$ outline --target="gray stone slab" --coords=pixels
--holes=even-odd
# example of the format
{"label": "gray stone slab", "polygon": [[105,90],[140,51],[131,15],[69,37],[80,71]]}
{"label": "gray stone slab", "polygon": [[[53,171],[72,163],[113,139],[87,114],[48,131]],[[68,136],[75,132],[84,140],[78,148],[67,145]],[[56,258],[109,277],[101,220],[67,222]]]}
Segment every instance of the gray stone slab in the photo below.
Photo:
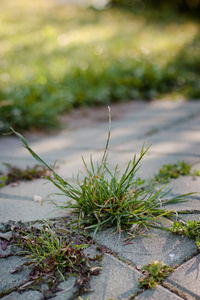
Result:
{"label": "gray stone slab", "polygon": [[200,287],[199,283],[200,279],[200,255],[196,255],[198,256],[194,257],[177,268],[166,280],[185,292],[192,295],[195,299],[199,299],[200,297]]}
{"label": "gray stone slab", "polygon": [[[179,159],[180,160],[183,160],[188,163],[193,163],[198,159],[192,156],[188,158],[188,155],[181,154],[183,155],[174,155],[156,154],[151,152],[151,147],[149,150],[142,159],[139,165],[139,169],[136,174],[136,177],[139,176],[147,180],[149,179],[153,179],[154,175],[158,174],[159,170],[163,165],[168,164],[177,163]],[[125,151],[113,151],[115,150],[108,151],[108,163],[112,170],[113,170],[117,163],[118,164],[120,169],[123,171],[126,167],[129,161],[132,160],[135,154],[137,159],[139,158],[142,145],[143,144],[140,144],[139,151],[129,150]],[[145,150],[147,146],[148,145],[146,145]]]}
{"label": "gray stone slab", "polygon": [[5,155],[12,156],[14,153],[13,149],[15,149],[15,151],[17,151],[21,149],[21,145],[22,145],[21,141],[16,137],[12,136],[0,136],[0,157],[7,156]]}
{"label": "gray stone slab", "polygon": [[36,180],[29,181],[23,182],[25,181],[21,182],[17,186],[13,187],[10,185],[4,187],[0,189],[0,199],[2,198],[19,199],[27,201],[34,201],[34,196],[37,195],[41,197],[42,201],[48,201],[53,200],[58,202],[66,202],[66,196],[58,195],[55,194],[57,193],[61,193],[61,192],[54,184],[49,181],[45,179],[38,179]]}
{"label": "gray stone slab", "polygon": [[186,202],[176,204],[168,205],[167,208],[171,210],[172,209],[179,210],[177,211],[186,210],[199,210],[200,208],[200,177],[186,176],[180,176],[180,177],[176,179],[172,179],[165,189],[165,190],[173,188],[172,189],[171,194],[178,195],[190,193],[196,193],[185,198],[189,200]]}
{"label": "gray stone slab", "polygon": [[[25,149],[24,149],[22,145],[22,151],[18,153],[13,153],[12,157],[5,154],[6,155],[1,155],[0,160],[0,171],[3,172],[7,171],[7,169],[5,165],[4,166],[5,163],[24,169],[28,167],[32,167],[39,164],[42,165],[42,164],[35,160],[35,158]],[[81,155],[85,155],[85,152],[83,151],[80,152],[75,149],[70,149],[59,151],[50,151],[50,150],[44,153],[40,154],[38,153],[40,152],[34,150],[45,162],[51,166],[53,166],[56,162],[56,166],[58,166],[61,164],[70,162],[77,159],[77,157],[81,157]]]}
{"label": "gray stone slab", "polygon": [[[173,105],[166,103],[163,105],[156,103],[154,104],[147,104],[142,106],[139,111],[134,109],[126,114],[123,119],[114,121],[112,125],[110,147],[119,146],[123,144],[125,148],[132,148],[132,144],[129,142],[135,142],[144,138],[147,133],[159,130],[157,134],[152,135],[145,139],[155,142],[159,139],[167,141],[165,134],[162,129],[169,125],[179,118],[185,118],[191,114],[190,108],[183,103]],[[49,136],[41,135],[34,136],[30,134],[26,137],[33,150],[46,159],[51,160],[54,158],[53,162],[58,158],[63,158],[70,155],[70,151],[73,152],[77,150],[94,149],[104,149],[107,137],[108,125],[107,117],[103,123],[97,123],[89,127],[79,128],[79,130],[72,130],[66,129],[54,135]],[[1,156],[7,158],[12,158],[13,156],[27,158],[29,153],[22,147],[22,143],[14,136],[2,137],[0,143]],[[172,129],[168,136],[172,134],[175,131]],[[152,136],[157,136],[156,141]],[[193,104],[194,105],[195,109],[197,104]],[[178,145],[176,145],[176,146],[178,152]],[[159,146],[156,150],[160,150]],[[195,112],[193,107],[192,112]]]}
{"label": "gray stone slab", "polygon": [[16,256],[12,256],[14,257],[9,257],[5,259],[6,258],[1,258],[0,263],[1,267],[0,278],[1,278],[0,283],[0,294],[5,291],[16,286],[17,286],[23,282],[27,277],[30,272],[30,268],[26,267],[24,268],[20,271],[13,274],[10,273],[16,269],[16,268],[20,266],[24,263],[26,262],[26,260]]}
{"label": "gray stone slab", "polygon": [[161,230],[150,230],[144,234],[146,236],[138,236],[130,241],[134,244],[125,245],[125,238],[122,233],[120,237],[118,233],[113,233],[113,230],[110,229],[103,232],[97,233],[96,239],[98,243],[104,245],[109,248],[116,253],[122,258],[126,260],[131,262],[134,266],[140,265],[144,265],[149,263],[153,260],[159,260],[163,261],[167,265],[173,266],[180,263],[187,257],[191,255],[196,252],[198,248],[194,240],[184,236],[175,235],[169,232]]}
{"label": "gray stone slab", "polygon": [[176,102],[161,100],[163,101],[155,101],[148,103],[144,103],[139,107],[135,108],[130,106],[128,111],[124,117],[123,115],[123,119],[131,119],[134,114],[136,118],[142,118],[150,116],[156,117],[163,116],[168,116],[171,120],[175,119],[179,119],[186,118],[191,115],[199,113],[200,109],[200,104],[196,101],[190,101],[189,103],[186,101],[174,101]]}
{"label": "gray stone slab", "polygon": [[104,254],[104,259],[103,257],[102,265],[103,269],[100,275],[91,277],[91,283],[90,281],[91,289],[94,291],[84,296],[84,299],[88,297],[92,300],[106,300],[110,298],[119,299],[123,299],[127,298],[133,294],[138,291],[138,278],[142,276],[138,271],[122,262],[114,257],[108,254]]}
{"label": "gray stone slab", "polygon": [[138,300],[147,300],[145,299],[151,300],[155,299],[156,300],[160,299],[165,300],[179,300],[183,298],[181,298],[175,294],[166,289],[159,285],[155,288],[157,289],[149,289],[140,294],[133,299]]}
{"label": "gray stone slab", "polygon": [[200,221],[200,214],[196,214],[196,213],[194,214],[179,214],[179,216],[181,219],[182,220],[186,222],[188,222],[188,220],[193,222],[196,221]]}
{"label": "gray stone slab", "polygon": [[13,199],[5,198],[0,198],[0,222],[4,223],[9,221],[10,220],[17,221],[21,221],[20,220],[24,222],[45,219],[49,219],[58,217],[62,217],[66,216],[69,212],[66,211],[68,210],[57,210],[54,205],[53,205],[49,202],[44,202],[42,206],[40,202]]}
{"label": "gray stone slab", "polygon": [[75,286],[74,287],[77,277],[78,276],[70,276],[66,281],[59,284],[58,288],[62,290],[61,292],[56,293],[54,298],[52,299],[59,300],[63,300],[70,299],[77,290]]}
{"label": "gray stone slab", "polygon": [[[190,138],[189,142],[184,136],[185,132],[183,131],[178,133],[172,129],[169,131],[161,131],[153,135],[150,135],[145,137],[141,137],[141,141],[145,142],[148,146],[148,144],[152,144],[151,148],[151,152],[153,153],[168,154],[175,154],[177,155],[183,153],[193,155],[197,157],[200,157],[199,151],[198,151],[200,143],[199,138],[196,132],[196,134],[191,132],[190,134]],[[130,148],[134,143],[134,140],[129,140],[131,141],[127,142],[126,146]]]}
{"label": "gray stone slab", "polygon": [[197,161],[193,163],[191,168],[191,172],[199,171],[200,174],[200,160],[197,160]]}
{"label": "gray stone slab", "polygon": [[[11,254],[17,253],[22,250],[18,247],[14,245],[11,245],[9,242],[9,240],[6,248],[6,250],[3,250],[1,246],[1,244],[0,245],[0,256],[3,256],[1,257]],[[2,239],[0,237],[0,243],[1,243]]]}
{"label": "gray stone slab", "polygon": [[[90,290],[93,291],[82,296],[83,299],[89,298],[91,300],[106,300],[110,298],[125,299],[139,290],[138,285],[138,278],[142,276],[138,271],[126,264],[112,256],[108,254],[104,254],[101,264],[102,269],[99,275],[91,277],[90,282]],[[59,289],[62,289],[62,291],[57,293],[55,297],[56,300],[62,300],[69,299],[77,289],[74,286],[77,277],[69,277],[66,281],[59,284]],[[91,256],[89,257],[93,257],[99,253],[93,247],[89,247],[85,252]]]}
{"label": "gray stone slab", "polygon": [[158,137],[157,136],[155,140],[151,138],[147,139],[146,140],[148,144],[148,141],[152,143],[152,145],[151,149],[152,153],[168,154],[180,155],[183,153],[199,158],[200,158],[199,149],[200,143],[199,141],[195,143],[190,143],[183,141],[178,140],[178,138],[174,136],[174,140],[169,140],[167,137],[163,136],[163,140],[162,140]]}
{"label": "gray stone slab", "polygon": [[188,197],[184,198],[189,200],[186,202],[179,203],[175,204],[170,204],[165,206],[166,209],[170,210],[179,211],[177,212],[181,213],[181,211],[186,211],[191,210],[191,211],[195,210],[199,210],[200,204],[200,200],[198,199],[192,199]]}
{"label": "gray stone slab", "polygon": [[21,294],[17,292],[14,292],[2,298],[4,300],[40,300],[44,299],[43,296],[43,294],[37,291],[27,291]]}

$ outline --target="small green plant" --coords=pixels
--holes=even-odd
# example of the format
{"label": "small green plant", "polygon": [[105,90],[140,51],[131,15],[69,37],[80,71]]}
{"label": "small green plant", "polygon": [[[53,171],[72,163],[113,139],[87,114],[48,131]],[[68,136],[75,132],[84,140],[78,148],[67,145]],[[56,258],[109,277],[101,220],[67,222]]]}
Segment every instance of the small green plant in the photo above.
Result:
{"label": "small green plant", "polygon": [[152,261],[150,264],[146,265],[141,268],[142,273],[146,276],[143,277],[138,279],[139,283],[139,287],[142,288],[148,289],[149,288],[155,288],[157,284],[164,280],[173,270],[173,269],[162,262],[160,261]]}
{"label": "small green plant", "polygon": [[40,165],[35,165],[35,166],[31,168],[27,167],[26,169],[22,169],[15,166],[9,165],[11,164],[4,163],[4,164],[7,168],[7,172],[5,172],[5,174],[0,175],[0,187],[2,187],[11,183],[14,183],[20,181],[32,180],[37,178],[41,178],[43,176],[51,175],[48,169]]}
{"label": "small green plant", "polygon": [[109,168],[107,162],[107,152],[110,136],[111,120],[109,108],[109,129],[107,141],[104,153],[100,164],[95,167],[92,160],[92,155],[90,161],[90,169],[87,165],[83,157],[83,163],[86,173],[83,181],[79,181],[79,173],[77,177],[77,184],[73,185],[63,179],[29,147],[25,138],[13,129],[12,130],[21,140],[24,144],[26,148],[33,156],[36,159],[52,171],[55,179],[48,178],[57,188],[61,190],[64,195],[71,200],[67,204],[59,207],[66,209],[71,209],[78,217],[80,224],[84,226],[88,229],[94,230],[94,235],[98,231],[113,226],[119,231],[130,229],[133,226],[139,227],[143,226],[147,227],[151,227],[159,221],[160,216],[168,218],[174,216],[174,211],[168,211],[161,206],[164,205],[184,201],[186,194],[168,199],[165,198],[167,194],[162,192],[163,188],[156,191],[154,186],[145,186],[144,182],[140,178],[136,178],[136,173],[140,162],[150,147],[145,150],[143,145],[140,155],[137,160],[135,155],[133,160],[129,162],[123,174],[120,173],[117,164],[113,173]]}
{"label": "small green plant", "polygon": [[65,280],[72,274],[77,277],[75,285],[77,288],[77,296],[89,290],[89,280],[92,275],[98,275],[101,269],[102,268],[96,264],[92,263],[92,261],[96,262],[101,261],[103,255],[98,255],[92,259],[84,253],[84,249],[88,247],[92,242],[91,238],[86,237],[83,232],[74,230],[70,223],[68,224],[64,223],[56,227],[52,222],[43,221],[39,229],[32,226],[28,227],[24,226],[14,228],[14,231],[19,233],[15,237],[14,242],[22,248],[22,254],[26,254],[29,259],[24,265],[20,266],[20,270],[25,265],[32,265],[33,267],[29,275],[29,281],[33,280],[43,282],[43,275],[45,282],[50,282],[50,287],[53,279],[56,284],[54,282],[54,293],[59,282]]}
{"label": "small green plant", "polygon": [[60,273],[64,269],[65,272],[70,271],[75,271],[76,267],[76,260],[78,260],[81,264],[84,260],[80,256],[80,250],[88,246],[89,245],[74,245],[73,242],[68,239],[64,230],[64,235],[59,234],[56,230],[51,228],[47,222],[44,228],[40,229],[39,235],[24,232],[24,238],[22,235],[21,237],[25,243],[27,250],[32,261],[36,263],[40,268],[44,270],[48,268],[49,271],[53,270],[54,271],[57,269]]}
{"label": "small green plant", "polygon": [[185,235],[196,240],[197,245],[200,249],[200,221],[192,221],[188,220],[188,223],[180,222],[176,221],[174,222],[170,231],[176,234]]}
{"label": "small green plant", "polygon": [[182,175],[183,176],[190,175],[199,176],[199,171],[194,171],[194,173],[191,173],[191,166],[183,161],[178,161],[178,163],[165,165],[161,168],[160,169],[158,174],[154,176],[155,180],[160,183],[165,183],[169,182],[169,180],[173,178],[177,178]]}
{"label": "small green plant", "polygon": [[8,176],[4,175],[1,175],[0,173],[0,188],[5,186],[7,184],[8,180]]}

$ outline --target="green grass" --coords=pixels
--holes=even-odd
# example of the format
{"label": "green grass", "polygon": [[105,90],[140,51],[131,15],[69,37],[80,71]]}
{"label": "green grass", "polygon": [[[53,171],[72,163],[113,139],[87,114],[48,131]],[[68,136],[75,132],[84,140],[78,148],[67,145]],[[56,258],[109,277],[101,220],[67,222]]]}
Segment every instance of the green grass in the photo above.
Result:
{"label": "green grass", "polygon": [[22,265],[12,272],[14,273],[18,271],[24,266],[32,265],[32,268],[26,281],[26,285],[25,289],[37,289],[41,291],[41,285],[45,282],[49,289],[43,291],[44,298],[48,298],[54,294],[59,290],[58,286],[61,281],[65,281],[71,276],[76,276],[75,289],[76,291],[70,299],[77,299],[79,294],[81,295],[89,291],[90,287],[89,281],[90,281],[92,275],[98,275],[101,269],[99,263],[102,259],[104,255],[98,254],[93,258],[91,258],[83,251],[93,243],[92,239],[84,232],[77,231],[74,227],[72,220],[59,220],[55,221],[41,221],[36,226],[32,224],[29,226],[20,222],[12,227],[12,242],[21,248],[20,255],[25,254],[28,260]]}
{"label": "green grass", "polygon": [[100,163],[94,166],[91,155],[90,162],[90,166],[88,166],[83,158],[83,165],[85,169],[85,174],[83,174],[83,180],[79,180],[80,174],[78,174],[75,184],[71,184],[62,178],[44,161],[31,149],[23,136],[12,129],[13,132],[17,135],[34,158],[46,167],[53,172],[54,179],[46,177],[50,181],[56,186],[69,201],[59,208],[65,209],[69,209],[78,217],[78,226],[83,226],[89,230],[93,230],[95,235],[98,231],[103,230],[109,227],[114,227],[118,232],[137,229],[142,227],[149,228],[159,224],[160,217],[171,218],[175,215],[175,211],[169,211],[161,206],[165,205],[185,201],[187,195],[183,195],[167,198],[168,192],[163,193],[163,187],[156,191],[155,184],[151,186],[145,184],[145,182],[136,176],[139,164],[149,148],[144,149],[143,144],[139,158],[134,157],[128,164],[124,172],[121,173],[117,164],[113,173],[107,163],[107,152],[110,138],[111,118],[109,109],[109,127],[108,136],[104,153]]}
{"label": "green grass", "polygon": [[190,165],[183,161],[179,161],[177,162],[178,163],[165,165],[159,169],[159,173],[158,174],[154,176],[154,180],[160,183],[167,183],[172,179],[178,178],[180,176],[199,176],[199,172],[198,170],[193,172],[191,172],[191,165]]}
{"label": "green grass", "polygon": [[200,98],[199,80],[200,62],[199,51],[200,45],[199,22],[171,13],[159,16],[154,12],[148,11],[141,15],[135,15],[127,10],[115,8],[101,11],[57,5],[52,1],[48,1],[2,0],[0,15],[1,22],[0,31],[0,66],[1,70],[0,81],[0,132],[6,132],[11,125],[18,130],[27,129],[38,129],[55,128],[58,123],[57,115],[68,111],[73,107],[88,105],[101,105],[108,104],[112,101],[123,101],[131,99],[149,99],[166,96],[171,93],[175,95],[181,93],[183,97]]}
{"label": "green grass", "polygon": [[11,183],[15,183],[20,181],[24,181],[36,179],[46,175],[50,175],[48,169],[40,165],[36,165],[32,167],[33,168],[28,167],[25,169],[19,168],[15,166],[13,166],[9,164],[4,163],[4,164],[7,168],[7,171],[3,173],[0,170],[0,188]]}
{"label": "green grass", "polygon": [[189,219],[187,223],[183,222],[177,221],[174,222],[170,231],[176,234],[185,235],[191,238],[194,238],[196,241],[197,246],[200,248],[200,220],[196,221],[191,221]]}

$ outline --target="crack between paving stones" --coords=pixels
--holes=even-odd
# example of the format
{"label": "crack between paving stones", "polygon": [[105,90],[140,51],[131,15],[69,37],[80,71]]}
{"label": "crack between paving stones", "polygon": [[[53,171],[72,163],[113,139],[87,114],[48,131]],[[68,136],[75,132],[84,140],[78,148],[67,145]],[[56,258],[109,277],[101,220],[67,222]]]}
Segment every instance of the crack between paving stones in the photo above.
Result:
{"label": "crack between paving stones", "polygon": [[182,210],[184,211],[179,210],[181,211],[176,211],[179,215],[190,214],[200,214],[200,210]]}
{"label": "crack between paving stones", "polygon": [[6,290],[1,293],[0,294],[0,299],[8,295],[17,290],[18,287],[13,287],[11,288],[10,288]]}
{"label": "crack between paving stones", "polygon": [[200,249],[197,249],[194,253],[189,256],[185,257],[182,261],[181,263],[177,264],[173,267],[174,271],[176,269],[188,261],[197,256],[200,254]]}
{"label": "crack between paving stones", "polygon": [[177,284],[175,285],[174,286],[173,282],[169,281],[168,282],[164,281],[162,284],[163,287],[168,289],[171,293],[172,292],[182,298],[188,300],[195,300],[200,299],[199,297],[186,289]]}
{"label": "crack between paving stones", "polygon": [[[200,195],[199,197],[197,196],[193,196],[189,195],[187,203],[189,200],[200,200]],[[169,196],[177,197],[180,196],[180,193],[176,193],[170,192]],[[193,211],[197,211],[197,213],[200,213],[200,210],[190,210]],[[190,211],[189,209],[188,211]],[[179,212],[180,214],[180,211]]]}
{"label": "crack between paving stones", "polygon": [[[166,278],[167,279],[160,284],[165,288],[166,288],[170,291],[174,293],[180,297],[187,300],[195,300],[200,299],[198,296],[177,284],[174,285],[173,281],[170,280]],[[180,263],[175,265],[173,268],[175,270],[188,261],[198,255],[199,255],[200,251],[199,249],[191,255],[187,257]]]}
{"label": "crack between paving stones", "polygon": [[154,135],[162,131],[167,130],[186,121],[193,119],[199,116],[200,112],[199,110],[198,112],[194,113],[191,114],[185,117],[181,117],[178,119],[174,121],[169,124],[163,126],[161,129],[155,128],[152,130],[152,134],[151,132],[148,132],[142,136],[142,138],[148,136]]}
{"label": "crack between paving stones", "polygon": [[0,193],[0,198],[17,200],[21,200],[26,201],[24,200],[29,200],[33,201],[33,197],[21,196],[14,195],[8,194]]}

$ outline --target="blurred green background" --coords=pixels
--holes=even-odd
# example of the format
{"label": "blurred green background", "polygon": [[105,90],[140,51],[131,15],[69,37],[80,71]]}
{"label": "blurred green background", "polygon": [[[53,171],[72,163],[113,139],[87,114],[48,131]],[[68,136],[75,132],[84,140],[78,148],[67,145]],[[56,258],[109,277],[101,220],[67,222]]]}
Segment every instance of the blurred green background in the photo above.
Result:
{"label": "blurred green background", "polygon": [[44,130],[57,127],[59,123],[59,116],[74,107],[104,105],[113,102],[134,100],[169,99],[183,98],[188,99],[200,99],[200,4],[199,0],[176,0],[172,1],[138,0],[77,0],[71,1],[57,0],[0,0],[1,9],[0,14],[0,132],[9,131],[10,125],[17,130]]}

